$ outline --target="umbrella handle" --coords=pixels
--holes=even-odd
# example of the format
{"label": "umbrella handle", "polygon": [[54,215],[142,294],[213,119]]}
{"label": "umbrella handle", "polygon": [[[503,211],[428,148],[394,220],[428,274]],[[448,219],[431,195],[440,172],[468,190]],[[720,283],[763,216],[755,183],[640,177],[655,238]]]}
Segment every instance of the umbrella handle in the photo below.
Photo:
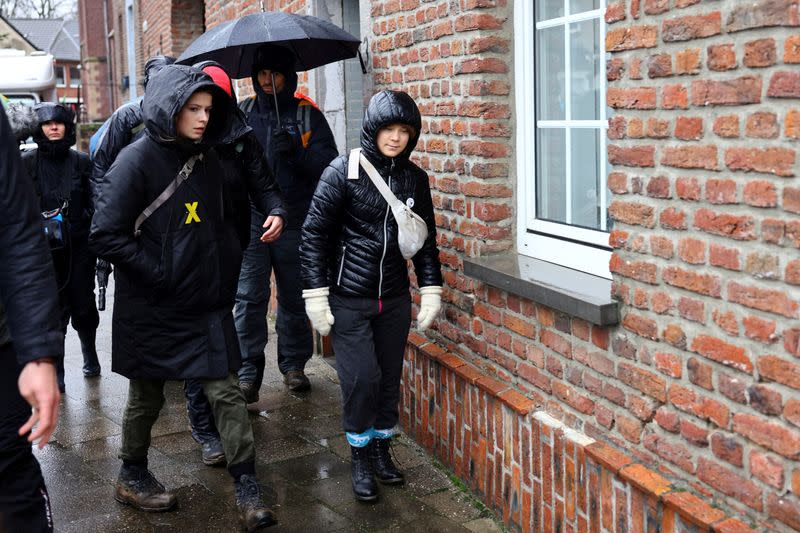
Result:
{"label": "umbrella handle", "polygon": [[272,91],[275,105],[275,109],[278,127],[281,130],[281,124],[279,112],[278,107],[278,102],[277,98],[275,82],[274,74],[271,70]]}

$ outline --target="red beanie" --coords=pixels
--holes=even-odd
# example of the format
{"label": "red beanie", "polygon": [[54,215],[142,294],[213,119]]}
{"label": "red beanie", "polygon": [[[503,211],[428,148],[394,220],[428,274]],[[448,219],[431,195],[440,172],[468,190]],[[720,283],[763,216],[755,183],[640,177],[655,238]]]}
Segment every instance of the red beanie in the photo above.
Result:
{"label": "red beanie", "polygon": [[221,68],[213,65],[209,65],[201,69],[211,77],[215,84],[224,90],[229,97],[233,97],[232,86],[231,80],[225,71]]}

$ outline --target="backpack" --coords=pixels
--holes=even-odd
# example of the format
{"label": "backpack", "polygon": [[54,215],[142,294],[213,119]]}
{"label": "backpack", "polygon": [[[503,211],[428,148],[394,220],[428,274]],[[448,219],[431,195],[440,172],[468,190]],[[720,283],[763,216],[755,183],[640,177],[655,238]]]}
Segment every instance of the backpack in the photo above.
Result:
{"label": "backpack", "polygon": [[[296,120],[299,126],[302,144],[304,148],[307,148],[312,133],[311,128],[311,117],[312,109],[319,109],[316,103],[307,96],[299,92],[295,92],[294,97],[299,100],[296,115]],[[238,103],[239,108],[247,118],[254,107],[256,100],[256,96],[252,96]]]}

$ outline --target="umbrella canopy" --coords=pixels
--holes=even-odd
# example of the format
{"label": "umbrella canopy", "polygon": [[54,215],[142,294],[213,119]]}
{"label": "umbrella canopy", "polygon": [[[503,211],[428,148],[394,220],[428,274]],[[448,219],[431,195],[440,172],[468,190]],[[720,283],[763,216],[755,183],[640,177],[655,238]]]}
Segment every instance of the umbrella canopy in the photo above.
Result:
{"label": "umbrella canopy", "polygon": [[4,108],[8,107],[9,101],[1,92],[0,95],[0,105]]}
{"label": "umbrella canopy", "polygon": [[295,56],[295,71],[304,71],[337,61],[356,56],[360,42],[358,38],[331,23],[315,17],[279,12],[260,12],[229,21],[208,30],[191,43],[176,62],[183,64],[192,64],[204,60],[215,60],[234,78],[250,77],[256,50],[263,45],[268,43],[284,47]]}

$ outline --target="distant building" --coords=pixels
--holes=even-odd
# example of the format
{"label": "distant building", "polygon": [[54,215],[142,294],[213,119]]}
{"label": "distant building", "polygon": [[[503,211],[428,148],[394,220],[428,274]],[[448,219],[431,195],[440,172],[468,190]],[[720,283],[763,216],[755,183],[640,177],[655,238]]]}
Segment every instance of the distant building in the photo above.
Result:
{"label": "distant building", "polygon": [[81,73],[79,25],[77,20],[15,18],[7,20],[18,32],[22,36],[38,50],[52,54],[55,59],[55,69],[57,84],[57,97],[59,102],[69,104],[76,112],[81,100]]}

